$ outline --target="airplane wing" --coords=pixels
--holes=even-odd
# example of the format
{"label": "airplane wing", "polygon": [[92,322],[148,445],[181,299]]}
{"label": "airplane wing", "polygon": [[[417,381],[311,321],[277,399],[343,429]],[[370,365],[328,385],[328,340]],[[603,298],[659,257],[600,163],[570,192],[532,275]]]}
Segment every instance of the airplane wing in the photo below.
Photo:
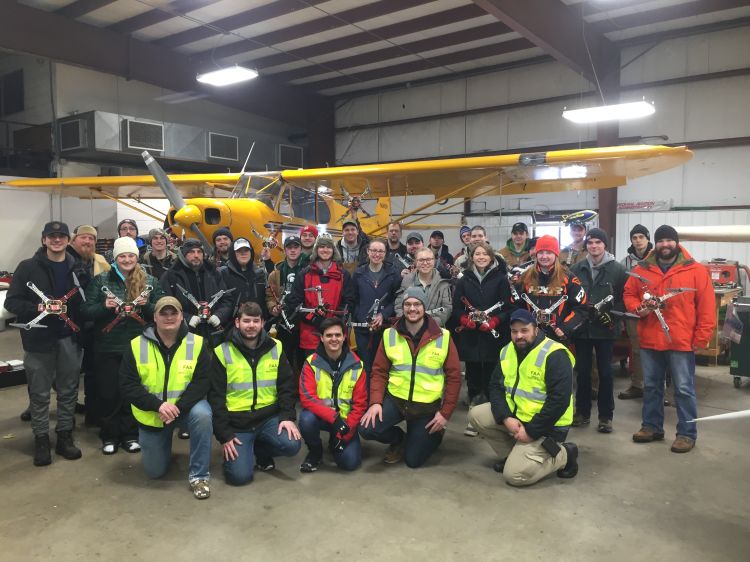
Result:
{"label": "airplane wing", "polygon": [[[185,197],[227,197],[239,180],[252,177],[254,185],[273,184],[278,180],[304,188],[338,195],[345,190],[354,194],[363,193],[369,185],[371,197],[433,194],[438,199],[457,196],[470,198],[479,195],[507,195],[607,188],[625,185],[631,179],[672,168],[688,161],[693,155],[686,147],[636,145],[624,146],[419,161],[254,173],[174,174],[168,176]],[[1,185],[38,190],[62,190],[63,194],[77,197],[164,198],[152,175],[136,176],[77,177],[40,179],[36,178],[12,180]]]}
{"label": "airplane wing", "polygon": [[478,195],[508,195],[606,188],[624,185],[631,179],[669,169],[684,163],[692,158],[692,152],[685,147],[637,145],[611,147],[446,159],[294,170],[287,170],[280,173],[284,181],[308,188],[323,187],[340,194],[342,186],[351,193],[361,193],[369,185],[373,197],[435,194],[437,199],[447,197],[463,186],[459,197],[472,197]]}

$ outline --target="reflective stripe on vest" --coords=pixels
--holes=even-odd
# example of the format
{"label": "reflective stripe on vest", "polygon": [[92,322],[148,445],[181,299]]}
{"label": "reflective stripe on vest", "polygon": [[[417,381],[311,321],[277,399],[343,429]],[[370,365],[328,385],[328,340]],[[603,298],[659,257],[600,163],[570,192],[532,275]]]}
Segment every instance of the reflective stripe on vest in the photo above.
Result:
{"label": "reflective stripe on vest", "polygon": [[307,362],[313,370],[315,374],[316,386],[316,393],[321,402],[329,406],[333,407],[335,402],[339,403],[337,412],[342,418],[346,419],[351,410],[354,389],[359,378],[363,371],[361,362],[356,363],[354,366],[343,373],[337,389],[336,402],[333,398],[333,378],[332,374],[321,368],[312,364],[314,354],[307,358]]}
{"label": "reflective stripe on vest", "polygon": [[224,342],[215,348],[214,353],[226,370],[227,384],[226,402],[228,411],[232,412],[241,411],[252,411],[272,405],[277,402],[277,381],[279,361],[282,350],[282,343],[272,338],[274,346],[259,358],[254,369],[232,342]]}
{"label": "reflective stripe on vest", "polygon": [[450,336],[447,330],[441,328],[441,335],[418,350],[417,358],[413,357],[407,340],[393,328],[388,328],[385,332],[383,340],[384,344],[384,350],[391,363],[389,374],[388,389],[390,394],[401,399],[424,403],[432,403],[442,398],[444,383],[444,373],[443,366],[448,355]]}
{"label": "reflective stripe on vest", "polygon": [[[545,338],[542,343],[530,351],[519,366],[515,348],[511,342],[500,351],[500,362],[504,378],[506,402],[514,416],[523,422],[528,422],[541,410],[547,398],[545,375],[547,359],[552,352],[559,350],[565,350],[574,367],[576,360],[565,346],[549,338]],[[554,425],[559,428],[566,428],[572,423],[573,413],[573,397],[571,393],[569,405],[565,412]]]}
{"label": "reflective stripe on vest", "polygon": [[[135,338],[131,341],[131,349],[136,360],[136,367],[142,384],[146,391],[159,400],[175,404],[191,382],[203,342],[203,337],[188,332],[175,352],[170,364],[169,375],[165,374],[165,365],[161,358],[161,354],[157,344],[142,335]],[[135,418],[143,425],[160,428],[165,426],[157,412],[141,410],[132,404],[131,409]]]}

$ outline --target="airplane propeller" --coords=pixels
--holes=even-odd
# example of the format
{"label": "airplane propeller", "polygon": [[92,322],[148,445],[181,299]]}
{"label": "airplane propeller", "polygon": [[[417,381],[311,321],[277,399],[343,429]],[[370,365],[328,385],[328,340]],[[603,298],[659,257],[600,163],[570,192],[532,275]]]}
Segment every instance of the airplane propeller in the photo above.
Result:
{"label": "airplane propeller", "polygon": [[163,169],[148,151],[143,151],[142,156],[148,169],[155,179],[165,196],[176,211],[174,218],[175,222],[190,229],[197,237],[200,240],[206,254],[208,256],[213,254],[213,248],[205,236],[201,231],[198,225],[201,221],[201,211],[195,206],[186,204],[181,194]]}

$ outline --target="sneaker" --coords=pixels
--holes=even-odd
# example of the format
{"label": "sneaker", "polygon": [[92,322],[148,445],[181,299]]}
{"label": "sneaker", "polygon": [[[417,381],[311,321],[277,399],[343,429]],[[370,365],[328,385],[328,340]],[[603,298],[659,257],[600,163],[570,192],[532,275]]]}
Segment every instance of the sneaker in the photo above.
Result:
{"label": "sneaker", "polygon": [[177,435],[179,439],[183,440],[187,440],[191,437],[189,431],[185,430],[178,430]]}
{"label": "sneaker", "polygon": [[210,490],[208,480],[200,479],[190,483],[190,487],[196,499],[207,499],[210,495]]}
{"label": "sneaker", "polygon": [[567,461],[565,467],[557,471],[557,475],[559,478],[568,479],[575,477],[578,471],[578,462],[577,464],[578,450],[577,445],[573,443],[562,443],[562,446],[567,450]]}
{"label": "sneaker", "polygon": [[633,434],[632,438],[634,442],[639,443],[646,443],[664,439],[664,432],[656,432],[644,426],[642,426],[639,431]]}
{"label": "sneaker", "polygon": [[405,436],[402,436],[401,440],[397,443],[389,446],[383,458],[383,462],[387,464],[394,464],[399,462],[402,460],[406,441]]}
{"label": "sneaker", "polygon": [[643,389],[636,387],[631,386],[623,392],[618,393],[618,399],[625,400],[643,398]]}
{"label": "sneaker", "polygon": [[56,454],[57,454],[68,460],[74,460],[82,458],[82,451],[73,444],[72,431],[57,431],[57,440],[55,450]]}
{"label": "sneaker", "polygon": [[311,473],[316,471],[319,469],[322,460],[320,454],[309,451],[300,466],[300,472],[307,473]]}
{"label": "sneaker", "polygon": [[41,435],[35,436],[35,450],[33,460],[33,464],[36,466],[46,466],[52,463],[50,448],[51,450],[49,435],[45,434]]}
{"label": "sneaker", "polygon": [[102,447],[102,453],[105,455],[112,455],[116,453],[118,449],[118,444],[116,443],[110,442],[106,442]]}
{"label": "sneaker", "polygon": [[20,420],[26,422],[30,422],[31,420],[31,413],[29,408],[25,409],[20,415]]}
{"label": "sneaker", "polygon": [[469,423],[466,427],[463,433],[466,436],[471,437],[475,437],[478,435],[478,431]]}
{"label": "sneaker", "polygon": [[76,402],[75,409],[74,409],[76,414],[85,414],[86,412],[86,408],[84,404]]}
{"label": "sneaker", "polygon": [[141,451],[141,447],[139,443],[135,440],[129,440],[122,443],[122,447],[126,452],[131,453],[137,453]]}
{"label": "sneaker", "polygon": [[675,453],[686,453],[693,449],[695,445],[695,440],[687,437],[678,435],[673,442],[671,446],[671,451]]}
{"label": "sneaker", "polygon": [[612,420],[606,419],[600,419],[598,423],[597,431],[601,433],[611,433],[613,429],[612,426]]}
{"label": "sneaker", "polygon": [[573,417],[572,426],[575,427],[579,427],[590,424],[590,417],[586,417],[581,414],[575,413]]}
{"label": "sneaker", "polygon": [[256,462],[254,467],[256,471],[266,472],[274,470],[276,468],[274,458],[261,459],[256,456]]}

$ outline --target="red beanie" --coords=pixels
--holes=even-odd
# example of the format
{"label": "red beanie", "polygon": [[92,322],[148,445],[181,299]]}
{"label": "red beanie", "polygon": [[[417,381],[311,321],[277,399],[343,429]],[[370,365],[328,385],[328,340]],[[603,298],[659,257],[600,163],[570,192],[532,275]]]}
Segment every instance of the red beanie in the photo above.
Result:
{"label": "red beanie", "polygon": [[535,246],[535,250],[537,253],[541,251],[548,251],[553,253],[559,257],[560,251],[558,240],[554,237],[550,235],[545,235],[540,237],[537,241]]}
{"label": "red beanie", "polygon": [[301,229],[300,234],[301,235],[302,233],[309,232],[313,234],[316,238],[318,235],[318,231],[316,227],[310,224],[308,224]]}

